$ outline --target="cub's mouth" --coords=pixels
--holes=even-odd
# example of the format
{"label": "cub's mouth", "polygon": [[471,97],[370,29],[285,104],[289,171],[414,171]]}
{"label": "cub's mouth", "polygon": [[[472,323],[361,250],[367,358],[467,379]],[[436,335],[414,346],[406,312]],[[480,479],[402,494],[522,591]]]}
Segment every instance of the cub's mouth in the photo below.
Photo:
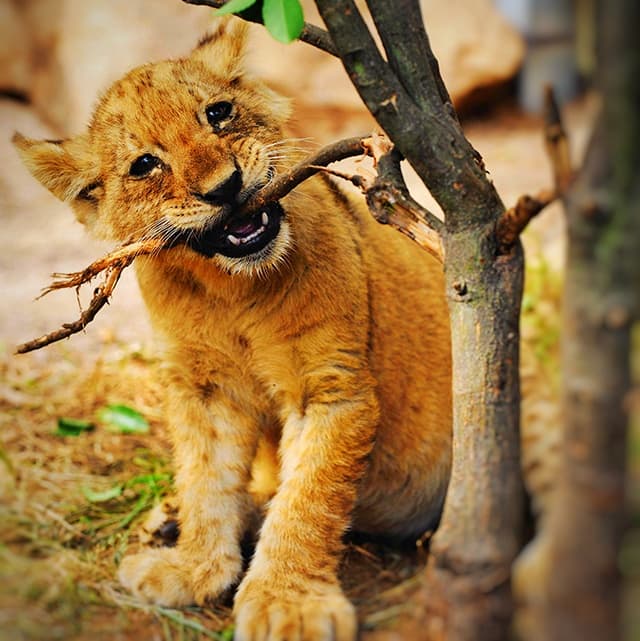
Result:
{"label": "cub's mouth", "polygon": [[285,214],[281,205],[277,202],[268,203],[257,211],[239,216],[232,213],[213,225],[207,226],[200,230],[188,230],[181,235],[180,241],[195,251],[207,257],[213,257],[216,253],[232,258],[239,258],[258,253],[267,247],[278,235]]}

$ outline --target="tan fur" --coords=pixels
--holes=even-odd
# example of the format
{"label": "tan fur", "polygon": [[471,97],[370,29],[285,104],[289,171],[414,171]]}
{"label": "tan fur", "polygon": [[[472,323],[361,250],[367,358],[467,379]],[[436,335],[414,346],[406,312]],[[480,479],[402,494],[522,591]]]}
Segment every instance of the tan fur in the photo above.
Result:
{"label": "tan fur", "polygon": [[[285,214],[279,234],[265,250],[247,257],[204,256],[183,244],[136,262],[138,279],[156,331],[165,339],[167,413],[174,445],[180,536],[176,548],[153,549],[124,559],[118,572],[122,583],[143,599],[170,606],[204,603],[238,582],[241,569],[240,539],[252,516],[255,496],[270,499],[254,557],[235,597],[236,639],[278,641],[285,638],[349,641],[356,635],[355,610],[342,593],[336,575],[344,532],[349,528],[394,538],[417,537],[437,520],[449,476],[451,439],[450,354],[448,324],[441,265],[397,232],[378,225],[362,207],[349,201],[330,181],[314,177],[281,201]],[[87,133],[68,142],[36,142],[17,135],[15,141],[28,167],[55,195],[68,201],[93,234],[121,241],[156,235],[170,236],[177,229],[199,230],[224,216],[223,207],[206,203],[196,197],[225,182],[237,167],[242,171],[241,199],[269,180],[271,168],[290,164],[294,156],[281,131],[288,114],[287,103],[257,81],[243,75],[241,61],[245,35],[242,23],[225,21],[189,58],[140,67],[115,84],[101,99]],[[221,100],[234,102],[234,115],[215,132],[203,114],[206,106]],[[131,164],[145,152],[158,157],[162,163],[143,178],[129,176]]]}

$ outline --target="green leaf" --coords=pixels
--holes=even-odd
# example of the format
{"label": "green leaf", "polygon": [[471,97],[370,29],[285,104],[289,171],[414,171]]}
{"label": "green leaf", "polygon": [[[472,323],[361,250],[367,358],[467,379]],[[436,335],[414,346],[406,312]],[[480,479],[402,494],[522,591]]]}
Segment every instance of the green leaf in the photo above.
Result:
{"label": "green leaf", "polygon": [[107,425],[110,429],[124,433],[145,433],[149,431],[149,426],[148,422],[141,413],[134,409],[124,405],[109,405],[101,409],[98,413],[99,420]]}
{"label": "green leaf", "polygon": [[122,494],[123,489],[122,485],[118,485],[103,491],[94,491],[87,487],[81,487],[82,491],[85,497],[89,502],[96,503],[105,502],[118,497]]}
{"label": "green leaf", "polygon": [[304,19],[302,7],[299,0],[264,0],[263,9],[263,18],[265,26],[271,35],[277,40],[284,43],[289,43],[298,38],[304,26]]}
{"label": "green leaf", "polygon": [[57,429],[54,433],[55,435],[64,437],[69,436],[77,436],[86,431],[92,431],[95,427],[93,423],[88,421],[64,417],[60,417],[57,421]]}
{"label": "green leaf", "polygon": [[225,15],[229,14],[238,13],[242,11],[255,4],[258,0],[231,0],[215,11],[215,15]]}

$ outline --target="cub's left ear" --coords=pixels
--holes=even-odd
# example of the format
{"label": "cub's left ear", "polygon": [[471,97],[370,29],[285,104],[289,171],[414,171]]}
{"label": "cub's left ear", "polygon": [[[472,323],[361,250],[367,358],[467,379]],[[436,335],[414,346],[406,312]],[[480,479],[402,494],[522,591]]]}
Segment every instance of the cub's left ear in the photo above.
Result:
{"label": "cub's left ear", "polygon": [[202,38],[198,45],[190,55],[190,59],[201,62],[207,67],[224,79],[231,82],[238,80],[244,75],[244,62],[248,32],[248,26],[246,22],[233,16],[223,16],[218,18],[212,31]]}
{"label": "cub's left ear", "polygon": [[12,140],[22,160],[33,176],[59,199],[70,204],[80,197],[85,197],[88,191],[95,188],[97,180],[97,169],[89,153],[82,137],[60,141],[38,140],[30,139],[19,133],[15,133]]}

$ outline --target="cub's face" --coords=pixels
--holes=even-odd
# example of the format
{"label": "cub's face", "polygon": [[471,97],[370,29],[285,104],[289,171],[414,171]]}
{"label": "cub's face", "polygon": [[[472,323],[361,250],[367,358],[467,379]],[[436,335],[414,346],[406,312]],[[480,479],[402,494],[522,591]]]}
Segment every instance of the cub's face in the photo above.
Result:
{"label": "cub's face", "polygon": [[240,216],[237,211],[250,196],[273,179],[278,164],[287,153],[281,128],[289,112],[285,101],[260,83],[246,77],[241,66],[247,30],[241,22],[225,20],[185,59],[151,64],[135,69],[111,87],[98,104],[87,133],[66,141],[33,141],[18,135],[13,139],[31,172],[56,195],[71,204],[80,220],[97,236],[123,242],[161,238],[167,246],[184,245],[230,272],[261,270],[285,257],[289,244],[289,225],[282,206],[275,201],[256,211]]}

